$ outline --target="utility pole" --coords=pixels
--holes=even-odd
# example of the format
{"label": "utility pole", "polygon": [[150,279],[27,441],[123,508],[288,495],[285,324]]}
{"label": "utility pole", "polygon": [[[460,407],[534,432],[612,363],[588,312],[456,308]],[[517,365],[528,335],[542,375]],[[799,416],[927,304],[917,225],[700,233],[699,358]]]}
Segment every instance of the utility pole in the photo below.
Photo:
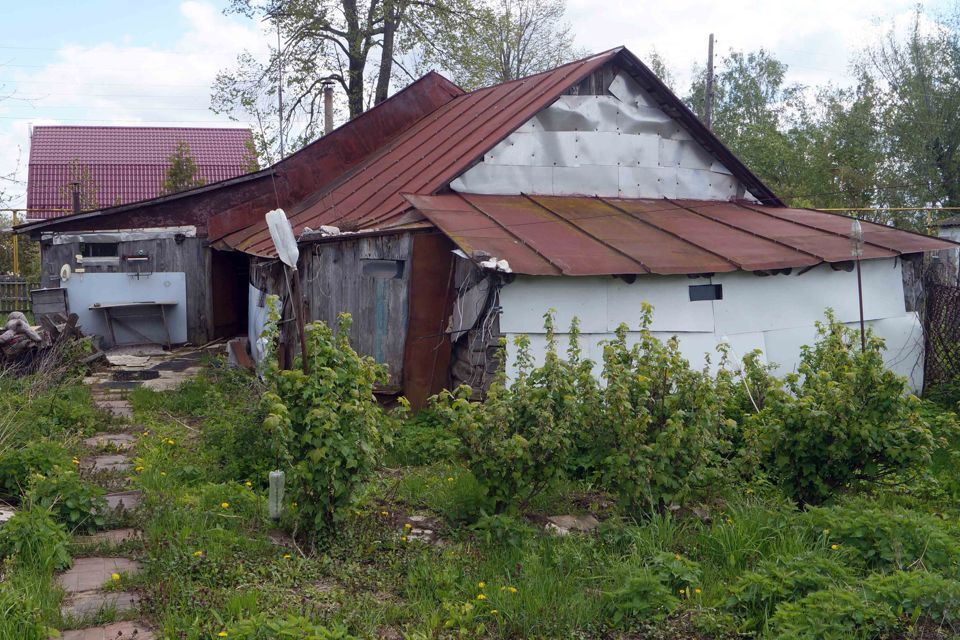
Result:
{"label": "utility pole", "polygon": [[712,118],[714,98],[714,33],[709,34],[708,49],[708,54],[704,103],[704,123],[709,130],[712,130]]}
{"label": "utility pole", "polygon": [[282,89],[283,79],[281,37],[279,19],[276,26],[277,28],[277,53],[278,75],[278,120],[279,156],[281,161],[284,157],[283,116],[283,96]]}

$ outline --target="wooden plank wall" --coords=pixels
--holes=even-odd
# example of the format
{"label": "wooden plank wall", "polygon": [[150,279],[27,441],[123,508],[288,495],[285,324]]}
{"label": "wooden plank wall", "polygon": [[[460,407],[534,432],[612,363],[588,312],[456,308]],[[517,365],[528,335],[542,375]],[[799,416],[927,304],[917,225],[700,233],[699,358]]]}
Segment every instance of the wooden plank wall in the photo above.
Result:
{"label": "wooden plank wall", "polygon": [[[90,273],[105,272],[134,273],[139,270],[143,272],[184,272],[186,277],[187,315],[187,340],[194,344],[204,344],[213,338],[213,323],[210,266],[210,250],[204,246],[203,238],[183,238],[179,243],[172,238],[119,242],[119,256],[144,254],[150,258],[148,263],[130,263],[121,259],[115,264],[84,264],[85,271]],[[45,241],[41,245],[41,287],[59,287],[59,273],[63,264],[69,264],[74,271],[78,265],[74,257],[80,252],[79,243],[54,244]]]}

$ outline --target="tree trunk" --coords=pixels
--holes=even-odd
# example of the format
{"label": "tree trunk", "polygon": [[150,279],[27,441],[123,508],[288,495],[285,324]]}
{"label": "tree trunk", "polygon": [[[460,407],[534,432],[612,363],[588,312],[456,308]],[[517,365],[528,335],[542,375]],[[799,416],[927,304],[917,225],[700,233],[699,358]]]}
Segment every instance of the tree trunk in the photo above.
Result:
{"label": "tree trunk", "polygon": [[359,115],[364,111],[363,91],[364,93],[363,78],[365,59],[363,45],[363,38],[360,27],[356,0],[342,0],[347,30],[348,66],[347,78],[345,80],[350,120]]}
{"label": "tree trunk", "polygon": [[395,47],[395,37],[400,19],[401,11],[394,0],[385,0],[383,7],[384,15],[384,28],[382,40],[382,47],[377,84],[375,94],[374,105],[386,100],[389,94],[390,82],[392,75],[393,58]]}

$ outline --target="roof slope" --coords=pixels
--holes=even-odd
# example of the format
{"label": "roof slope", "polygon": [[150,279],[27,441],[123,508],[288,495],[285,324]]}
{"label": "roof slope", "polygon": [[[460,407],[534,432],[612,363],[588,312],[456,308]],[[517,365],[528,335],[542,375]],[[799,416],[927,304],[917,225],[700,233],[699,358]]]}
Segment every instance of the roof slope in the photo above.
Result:
{"label": "roof slope", "polygon": [[89,173],[96,190],[95,197],[100,205],[116,206],[160,196],[170,156],[180,141],[187,143],[197,164],[199,176],[207,183],[222,181],[246,173],[250,164],[251,133],[248,129],[222,128],[37,126],[32,131],[28,170],[27,205],[32,219],[45,219],[59,216],[72,205],[67,184],[76,177],[70,165],[77,164]]}
{"label": "roof slope", "polygon": [[[851,260],[850,218],[818,211],[716,201],[627,199],[545,196],[503,196],[458,194],[437,196],[409,195],[404,197],[466,252],[481,251],[508,262],[513,272],[532,275],[695,274],[741,270],[767,271]],[[863,221],[865,259],[892,257],[902,254],[956,248],[951,242]]]}
{"label": "roof slope", "polygon": [[[724,147],[659,79],[625,48],[616,48],[533,76],[482,89],[457,97],[424,118],[341,179],[321,190],[288,213],[297,234],[307,227],[316,229],[321,225],[334,225],[352,229],[396,226],[417,218],[405,214],[410,208],[401,193],[433,194],[445,189],[448,184],[509,134],[578,83],[609,63],[621,64],[647,90],[661,102],[664,110],[690,131],[691,135],[711,151],[762,201],[780,204],[775,195]],[[266,225],[262,221],[227,235],[222,240],[227,246],[256,255],[273,256],[273,247]]]}

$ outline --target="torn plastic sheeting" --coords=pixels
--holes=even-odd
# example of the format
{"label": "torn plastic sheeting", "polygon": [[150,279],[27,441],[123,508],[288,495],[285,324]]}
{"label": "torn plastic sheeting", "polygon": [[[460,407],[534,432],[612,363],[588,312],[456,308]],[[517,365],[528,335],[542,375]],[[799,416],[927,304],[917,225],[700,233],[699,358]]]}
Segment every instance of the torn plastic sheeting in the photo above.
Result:
{"label": "torn plastic sheeting", "polygon": [[174,227],[148,228],[133,230],[100,231],[65,233],[46,233],[41,236],[45,239],[49,238],[53,245],[71,244],[76,242],[91,243],[102,243],[127,242],[162,239],[171,239],[177,236],[182,236],[191,238],[196,237],[196,226],[189,225]]}
{"label": "torn plastic sheeting", "polygon": [[507,260],[502,259],[490,258],[479,263],[479,267],[506,273],[512,273],[512,271]]}
{"label": "torn plastic sheeting", "polygon": [[461,291],[454,303],[449,332],[451,336],[451,341],[455,342],[476,326],[477,321],[487,308],[492,284],[489,277],[483,277],[480,281]]}

